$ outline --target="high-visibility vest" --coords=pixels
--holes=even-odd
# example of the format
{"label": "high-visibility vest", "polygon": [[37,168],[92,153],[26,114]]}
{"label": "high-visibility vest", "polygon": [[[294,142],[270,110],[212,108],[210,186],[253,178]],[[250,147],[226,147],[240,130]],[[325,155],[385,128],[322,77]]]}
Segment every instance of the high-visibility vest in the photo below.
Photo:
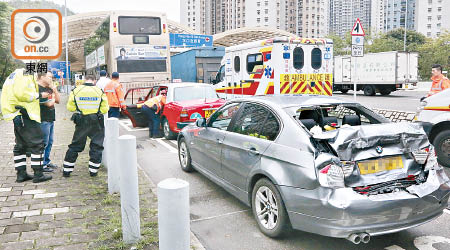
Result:
{"label": "high-visibility vest", "polygon": [[115,81],[111,81],[105,86],[104,91],[107,97],[108,101],[110,107],[121,107],[125,106],[124,98],[124,94],[122,88],[122,87],[119,83]]}
{"label": "high-visibility vest", "polygon": [[433,77],[430,79],[434,82],[432,82],[432,86],[428,94],[428,96],[430,96],[438,93],[448,88],[450,88],[450,80],[441,74],[440,76]]}
{"label": "high-visibility vest", "polygon": [[30,119],[37,122],[41,122],[40,114],[39,95],[39,88],[34,75],[30,75],[24,74],[25,70],[23,69],[17,69],[12,73],[11,73],[5,82],[3,86],[1,100],[1,107],[3,118],[6,120],[12,120],[18,115],[20,115],[20,110],[16,109],[16,106],[24,107],[27,112]]}
{"label": "high-visibility vest", "polygon": [[159,113],[159,112],[164,104],[165,106],[166,100],[166,96],[160,95],[157,96],[152,98],[148,100],[143,104],[138,104],[137,107],[140,108],[144,105],[151,108],[155,105],[157,106],[157,109],[155,113]]}
{"label": "high-visibility vest", "polygon": [[107,113],[109,109],[107,97],[106,96],[101,89],[97,87],[91,83],[86,83],[83,85],[78,86],[70,93],[67,105],[67,109],[72,112],[78,111],[85,115],[94,114],[99,112],[103,114]]}

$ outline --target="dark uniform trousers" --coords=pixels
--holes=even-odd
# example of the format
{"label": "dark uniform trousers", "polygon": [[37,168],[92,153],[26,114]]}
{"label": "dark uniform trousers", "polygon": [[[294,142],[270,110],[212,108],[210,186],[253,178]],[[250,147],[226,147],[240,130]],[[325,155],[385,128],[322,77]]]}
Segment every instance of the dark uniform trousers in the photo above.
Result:
{"label": "dark uniform trousers", "polygon": [[43,157],[44,145],[43,136],[41,128],[40,123],[29,119],[27,116],[19,115],[13,119],[14,126],[15,140],[15,145],[13,150],[14,158],[15,169],[18,171],[22,171],[26,170],[27,161],[26,161],[27,153],[31,153],[31,166],[33,170],[38,170],[42,168],[43,161]]}
{"label": "dark uniform trousers", "polygon": [[89,163],[89,171],[92,173],[97,173],[99,169],[101,162],[102,158],[103,144],[105,133],[104,126],[102,126],[103,122],[102,115],[93,114],[89,115],[83,115],[79,123],[75,125],[75,130],[72,141],[67,152],[66,153],[64,161],[64,172],[72,172],[79,153],[83,151],[86,145],[87,137],[91,139],[89,154],[90,158]]}

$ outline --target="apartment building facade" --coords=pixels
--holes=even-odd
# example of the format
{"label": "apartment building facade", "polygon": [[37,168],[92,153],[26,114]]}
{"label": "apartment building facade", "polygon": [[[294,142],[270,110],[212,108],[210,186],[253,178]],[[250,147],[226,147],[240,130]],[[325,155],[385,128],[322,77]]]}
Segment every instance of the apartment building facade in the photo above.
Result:
{"label": "apartment building facade", "polygon": [[415,25],[416,30],[426,36],[432,38],[439,36],[445,32],[450,30],[450,4],[449,0],[418,0],[416,4],[416,8]]}

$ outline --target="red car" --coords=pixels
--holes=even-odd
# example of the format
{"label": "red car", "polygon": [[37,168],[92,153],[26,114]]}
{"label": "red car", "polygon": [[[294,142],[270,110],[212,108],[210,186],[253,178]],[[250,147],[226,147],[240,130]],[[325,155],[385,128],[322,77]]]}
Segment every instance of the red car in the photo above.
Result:
{"label": "red car", "polygon": [[121,113],[129,117],[134,127],[148,127],[148,118],[136,104],[145,102],[148,99],[158,95],[162,89],[167,89],[167,95],[166,104],[163,110],[161,121],[165,139],[174,139],[184,126],[190,123],[194,122],[199,118],[203,117],[208,118],[213,112],[224,104],[225,100],[219,98],[216,93],[214,88],[210,84],[192,83],[169,83],[151,87],[135,88],[128,90],[125,96],[127,103],[127,109]]}

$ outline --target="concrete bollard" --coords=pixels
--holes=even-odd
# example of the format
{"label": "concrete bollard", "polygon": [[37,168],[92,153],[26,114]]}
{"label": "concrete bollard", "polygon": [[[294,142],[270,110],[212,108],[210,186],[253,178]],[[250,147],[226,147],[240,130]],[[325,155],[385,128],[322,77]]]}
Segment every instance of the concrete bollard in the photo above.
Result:
{"label": "concrete bollard", "polygon": [[102,164],[107,168],[108,150],[107,143],[108,137],[111,137],[108,134],[109,130],[108,132],[107,124],[108,114],[106,113],[107,114],[103,114],[104,118],[105,135],[103,144],[104,148],[102,155]]}
{"label": "concrete bollard", "polygon": [[107,157],[106,162],[108,170],[108,190],[110,194],[114,193],[118,193],[120,190],[120,176],[119,167],[120,169],[119,160],[119,151],[118,147],[119,129],[118,118],[108,118],[106,121],[106,129],[105,133],[107,137],[105,148],[107,149]]}
{"label": "concrete bollard", "polygon": [[119,152],[120,152],[119,161],[120,183],[121,210],[122,218],[122,227],[123,241],[127,244],[133,244],[138,242],[140,238],[140,210],[139,203],[138,180],[137,164],[136,141],[136,137],[131,135],[123,135],[118,138]]}
{"label": "concrete bollard", "polygon": [[162,181],[157,185],[158,207],[159,246],[159,250],[186,250],[190,249],[190,224],[189,191],[189,183],[183,180],[174,178],[170,178]]}

